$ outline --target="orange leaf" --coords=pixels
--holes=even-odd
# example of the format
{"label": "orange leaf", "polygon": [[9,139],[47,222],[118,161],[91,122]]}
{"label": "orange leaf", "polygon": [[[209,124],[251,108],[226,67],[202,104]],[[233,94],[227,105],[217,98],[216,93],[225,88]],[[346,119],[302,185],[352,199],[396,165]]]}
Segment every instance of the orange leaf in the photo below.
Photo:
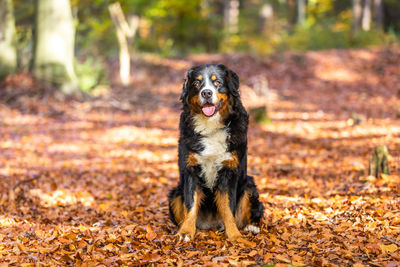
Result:
{"label": "orange leaf", "polygon": [[259,253],[255,250],[253,250],[248,254],[251,258],[252,257],[258,254]]}
{"label": "orange leaf", "polygon": [[146,239],[150,241],[154,240],[157,236],[157,235],[153,230],[149,224],[147,224],[146,229],[147,233],[146,234]]}
{"label": "orange leaf", "polygon": [[286,263],[291,263],[291,260],[290,260],[286,257],[283,255],[278,255],[274,257],[276,258],[276,259],[280,261],[282,261]]}
{"label": "orange leaf", "polygon": [[380,246],[381,251],[382,249],[382,253],[390,253],[395,252],[399,249],[398,248],[396,244],[385,245],[383,244],[381,245]]}

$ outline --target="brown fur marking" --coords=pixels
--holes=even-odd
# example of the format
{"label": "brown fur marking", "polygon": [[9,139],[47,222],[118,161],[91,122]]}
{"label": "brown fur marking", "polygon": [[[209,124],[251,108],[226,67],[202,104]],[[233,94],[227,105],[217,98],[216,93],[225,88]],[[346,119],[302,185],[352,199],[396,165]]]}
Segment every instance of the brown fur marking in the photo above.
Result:
{"label": "brown fur marking", "polygon": [[172,198],[171,205],[173,214],[175,219],[178,224],[179,225],[180,225],[185,215],[186,208],[185,207],[182,201],[182,197],[180,196],[178,196],[173,199]]}
{"label": "brown fur marking", "polygon": [[201,75],[200,75],[196,78],[200,81],[204,80],[203,79],[203,76]]}
{"label": "brown fur marking", "polygon": [[247,191],[245,191],[242,197],[239,202],[235,215],[236,223],[239,229],[243,229],[246,225],[250,223],[251,213],[251,209],[250,198],[251,192]]}
{"label": "brown fur marking", "polygon": [[190,104],[189,102],[190,107],[190,111],[191,111],[193,115],[193,111],[194,113],[194,114],[202,112],[201,111],[201,110],[199,106],[198,100],[198,96],[197,94],[195,95],[190,99]]}
{"label": "brown fur marking", "polygon": [[220,113],[221,117],[221,119],[225,119],[227,117],[231,107],[230,108],[231,104],[228,101],[228,96],[227,94],[217,93],[218,102],[222,100],[222,103],[220,108],[218,112]]}
{"label": "brown fur marking", "polygon": [[187,159],[187,165],[190,166],[194,166],[198,165],[198,162],[195,156],[196,154],[193,152],[189,152]]}
{"label": "brown fur marking", "polygon": [[233,159],[227,160],[222,161],[222,165],[223,165],[228,168],[232,169],[236,169],[238,167],[239,163],[238,157],[236,151],[235,151],[231,153],[231,158]]}
{"label": "brown fur marking", "polygon": [[197,190],[196,190],[194,194],[194,202],[192,207],[189,212],[183,212],[185,213],[185,217],[183,221],[179,230],[178,234],[182,235],[186,234],[187,235],[192,239],[193,239],[196,231],[196,223],[199,210],[204,195],[201,191]]}
{"label": "brown fur marking", "polygon": [[242,237],[237,227],[236,223],[235,218],[234,218],[229,205],[229,200],[228,193],[222,193],[219,191],[217,191],[215,197],[217,208],[220,215],[222,219],[225,229],[226,234],[230,240],[236,240]]}
{"label": "brown fur marking", "polygon": [[212,75],[211,78],[212,81],[215,81],[217,79],[215,75]]}

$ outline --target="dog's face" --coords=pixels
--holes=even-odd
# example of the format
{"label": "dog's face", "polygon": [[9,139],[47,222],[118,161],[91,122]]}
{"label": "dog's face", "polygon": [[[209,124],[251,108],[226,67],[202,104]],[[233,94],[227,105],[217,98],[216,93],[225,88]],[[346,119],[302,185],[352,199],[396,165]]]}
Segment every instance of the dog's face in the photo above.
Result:
{"label": "dog's face", "polygon": [[208,65],[195,66],[188,70],[184,84],[181,99],[185,105],[189,107],[191,113],[198,114],[202,114],[207,117],[211,117],[218,113],[224,116],[230,109],[235,97],[239,97],[238,89],[239,85],[239,79],[236,73],[233,72],[223,65],[206,64]]}

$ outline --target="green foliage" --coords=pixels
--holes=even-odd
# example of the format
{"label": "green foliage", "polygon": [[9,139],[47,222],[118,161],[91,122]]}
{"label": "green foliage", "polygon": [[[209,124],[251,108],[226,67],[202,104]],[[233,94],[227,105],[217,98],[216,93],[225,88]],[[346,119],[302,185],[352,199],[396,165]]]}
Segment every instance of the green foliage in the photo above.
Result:
{"label": "green foliage", "polygon": [[[400,30],[400,2],[396,0],[385,0],[385,33],[375,29],[367,32],[352,33],[352,1],[344,0],[308,0],[305,22],[300,25],[296,24],[297,18],[297,10],[296,1],[276,0],[240,0],[239,33],[229,36],[224,30],[224,0],[121,0],[119,1],[126,16],[135,15],[140,16],[140,26],[132,44],[132,53],[147,52],[157,53],[166,57],[183,55],[188,53],[231,52],[239,51],[266,54],[288,50],[313,50],[333,48],[350,48],[374,45],[389,45],[398,41],[397,35]],[[118,54],[118,43],[114,26],[107,7],[115,0],[70,0],[76,24],[76,44],[75,53],[78,58],[96,58],[96,61],[103,61],[109,58],[116,58]],[[17,46],[19,57],[19,68],[30,65],[33,44],[34,0],[14,0],[16,22]],[[273,12],[267,20],[262,18],[261,11],[267,4]],[[84,62],[78,71],[84,73],[82,77],[93,76]],[[84,78],[83,88],[90,87],[89,78]],[[98,68],[92,73],[99,73]]]}
{"label": "green foliage", "polygon": [[[398,38],[393,27],[387,32],[383,32],[374,28],[368,32],[362,31],[354,33],[352,30],[352,17],[351,2],[342,0],[309,0],[307,8],[307,19],[301,26],[292,22],[297,20],[289,16],[294,14],[287,5],[285,9],[278,8],[276,1],[270,1],[274,6],[275,14],[273,20],[267,23],[261,31],[261,34],[257,34],[257,25],[252,22],[248,23],[250,17],[257,16],[256,12],[249,10],[242,12],[246,17],[241,20],[247,24],[242,29],[242,35],[246,36],[246,43],[240,47],[242,50],[255,52],[259,54],[267,54],[279,51],[293,50],[297,51],[316,50],[338,48],[353,48],[366,47],[376,45],[388,45],[398,42]],[[284,14],[287,15],[285,19],[281,19]],[[251,13],[246,15],[246,11]]]}
{"label": "green foliage", "polygon": [[78,57],[80,55],[88,55],[93,56],[97,55],[114,56],[118,54],[118,46],[114,27],[109,14],[108,7],[113,1],[103,0],[97,0],[93,1],[85,0],[73,0],[70,2],[75,13],[77,28],[76,44]]}
{"label": "green foliage", "polygon": [[89,92],[95,90],[97,86],[101,84],[101,85],[108,84],[108,80],[107,80],[105,71],[101,61],[93,57],[90,57],[81,63],[77,62],[75,67],[78,78],[78,87],[85,92]]}
{"label": "green foliage", "polygon": [[[142,23],[133,45],[137,50],[156,52],[168,56],[172,56],[195,51],[197,52],[216,51],[220,40],[222,20],[220,16],[213,16],[217,11],[217,6],[213,5],[201,5],[205,1],[199,0],[125,0],[120,2],[125,14],[128,15],[133,14],[137,15],[141,18],[141,22],[148,21],[148,33],[143,35],[143,27]],[[76,10],[78,22],[77,27],[77,40],[78,52],[84,54],[88,52],[92,54],[105,54],[107,56],[116,56],[118,48],[114,27],[108,12],[108,5],[113,1],[105,1],[73,0],[72,3]]]}
{"label": "green foliage", "polygon": [[302,51],[311,50],[316,50],[338,48],[358,48],[379,45],[387,45],[396,41],[396,36],[387,34],[378,30],[373,29],[367,32],[366,31],[362,31],[354,33],[350,28],[349,23],[343,22],[330,22],[328,20],[326,24],[322,23],[314,24],[308,27],[299,26],[295,28],[294,33],[285,37],[280,45],[291,50],[298,50]]}
{"label": "green foliage", "polygon": [[267,107],[265,106],[262,106],[258,107],[250,108],[249,111],[250,116],[253,118],[256,123],[263,124],[269,124],[272,122],[268,114]]}
{"label": "green foliage", "polygon": [[[216,50],[219,41],[218,36],[220,32],[217,28],[220,18],[211,15],[216,12],[213,5],[202,5],[202,1],[198,0],[187,1],[177,0],[160,0],[158,1],[149,1],[147,6],[145,7],[144,16],[151,21],[154,35],[158,37],[158,44],[161,50],[168,53],[166,49],[172,52],[170,53],[175,55],[178,51],[183,53],[196,51],[200,52]],[[175,53],[174,49],[178,50]]]}
{"label": "green foliage", "polygon": [[34,0],[13,0],[14,8],[14,13],[16,24],[16,45],[18,56],[18,65],[19,69],[26,69],[30,67],[32,59],[33,44],[33,30],[32,26],[34,22]]}

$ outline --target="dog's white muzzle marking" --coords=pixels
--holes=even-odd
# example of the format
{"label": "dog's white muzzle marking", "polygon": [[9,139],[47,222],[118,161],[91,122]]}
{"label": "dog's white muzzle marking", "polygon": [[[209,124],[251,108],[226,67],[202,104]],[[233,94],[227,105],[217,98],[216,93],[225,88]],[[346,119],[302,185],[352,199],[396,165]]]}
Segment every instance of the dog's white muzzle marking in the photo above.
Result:
{"label": "dog's white muzzle marking", "polygon": [[211,100],[212,104],[216,105],[218,100],[217,95],[217,93],[213,85],[211,84],[209,78],[205,79],[206,84],[205,85],[200,91],[199,94],[199,98],[201,102],[202,106],[204,104],[206,104],[207,100],[202,96],[202,92],[207,89],[212,91],[212,95]]}

